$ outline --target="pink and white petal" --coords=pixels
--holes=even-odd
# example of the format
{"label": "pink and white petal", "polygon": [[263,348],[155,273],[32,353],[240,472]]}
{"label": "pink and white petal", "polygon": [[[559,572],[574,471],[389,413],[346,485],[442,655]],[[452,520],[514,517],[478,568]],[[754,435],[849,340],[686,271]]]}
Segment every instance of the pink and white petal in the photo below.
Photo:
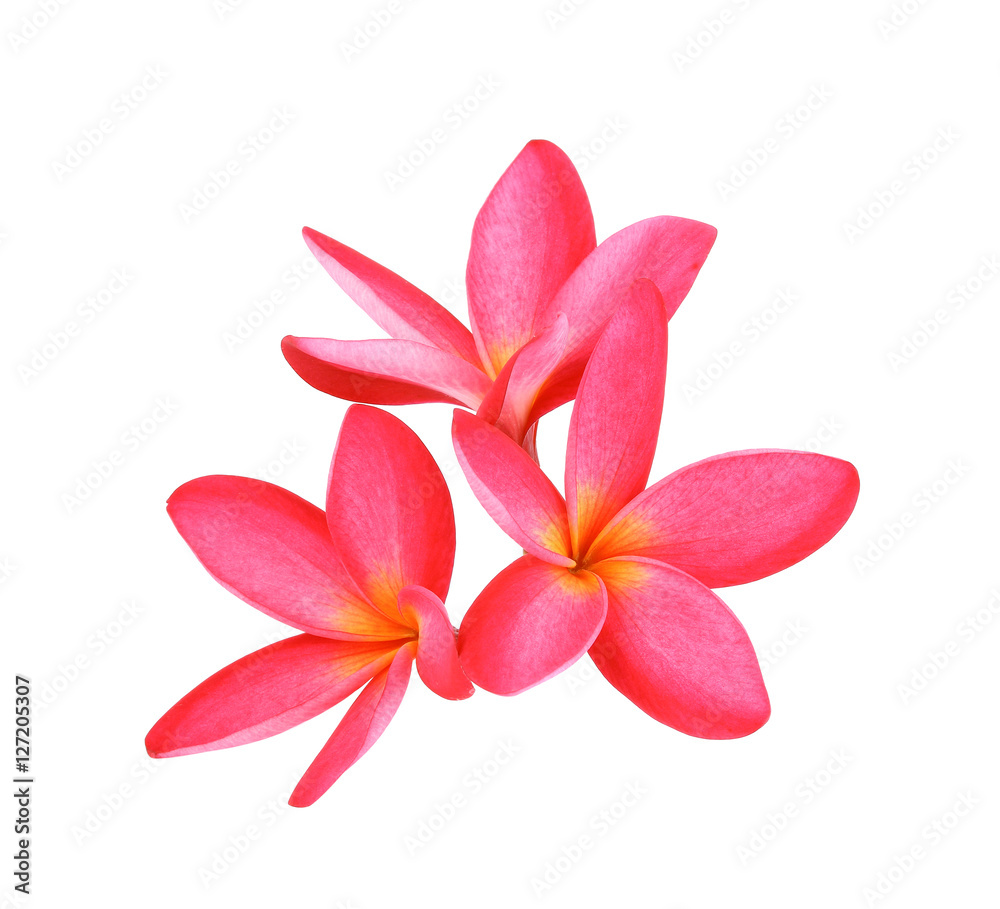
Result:
{"label": "pink and white petal", "polygon": [[534,419],[573,398],[589,356],[604,327],[635,280],[642,277],[650,279],[662,294],[668,319],[672,316],[689,291],[716,238],[717,229],[701,222],[676,217],[660,216],[641,221],[624,228],[601,243],[572,274],[535,322],[540,327],[547,325],[561,312],[567,314],[570,332],[566,357],[539,398]]}
{"label": "pink and white petal", "polygon": [[151,757],[163,758],[226,748],[267,738],[308,720],[342,700],[387,667],[400,643],[341,641],[305,634],[271,644],[230,664],[200,684],[163,715],[146,736],[146,748]]}
{"label": "pink and white petal", "polygon": [[519,444],[523,443],[525,436],[533,421],[529,421],[539,393],[559,363],[565,350],[568,333],[568,320],[561,314],[551,326],[511,356],[477,411],[477,416],[495,426]]}
{"label": "pink and white petal", "polygon": [[572,568],[576,563],[571,556],[570,534],[565,503],[558,491],[538,465],[524,449],[496,428],[467,412],[456,410],[453,417],[452,436],[457,458],[476,497],[498,525],[527,552],[554,565]]}
{"label": "pink and white petal", "polygon": [[367,752],[384,731],[399,707],[406,689],[417,644],[408,642],[398,650],[389,666],[377,674],[352,704],[330,738],[310,765],[288,799],[292,807],[308,807],[320,797],[355,763]]}
{"label": "pink and white petal", "polygon": [[481,370],[455,355],[424,344],[406,340],[384,339],[345,341],[287,336],[282,340],[282,351],[288,363],[302,379],[314,388],[341,399],[371,404],[392,405],[433,402],[442,402],[477,408],[489,390],[491,382]]}
{"label": "pink and white petal", "polygon": [[787,568],[819,549],[841,529],[852,512],[859,494],[859,474],[850,462],[815,453],[778,450],[752,450],[718,455],[684,467],[649,488],[621,511],[595,542],[588,559],[595,560],[617,555],[640,555],[670,563],[712,588],[751,582]]}
{"label": "pink and white petal", "polygon": [[601,562],[593,567],[607,588],[608,613],[602,630],[590,652],[595,664],[615,688],[655,719],[689,735],[713,739],[728,739],[748,735],[764,725],[771,712],[757,657],[744,628],[722,600],[694,578],[668,565],[648,559],[618,559]]}
{"label": "pink and white petal", "polygon": [[661,419],[667,356],[667,316],[658,290],[649,280],[639,279],[608,324],[585,370],[571,417],[567,449],[565,483],[568,513],[575,555],[585,554],[595,537],[625,504],[645,489],[654,456]]}
{"label": "pink and white petal", "polygon": [[283,488],[260,480],[230,476],[208,476],[183,484],[169,498],[166,509],[175,526],[204,567],[224,587],[259,610],[295,628],[321,636],[345,639],[379,640],[400,638],[407,632],[396,616],[383,614],[370,604],[346,571],[328,531],[324,511]]}
{"label": "pink and white petal", "polygon": [[394,338],[419,342],[452,354],[478,366],[479,358],[471,332],[453,315],[428,295],[383,266],[341,243],[308,227],[303,229],[303,236],[310,249],[327,272],[356,303],[381,327]]}
{"label": "pink and white petal", "polygon": [[575,167],[567,155],[551,142],[535,140],[528,143],[498,181],[479,213],[474,226],[466,278],[471,326],[483,364],[492,377],[497,376],[510,356],[527,343],[535,333],[535,317],[596,245],[593,217],[587,196]]}
{"label": "pink and white petal", "polygon": [[457,700],[468,698],[474,693],[474,689],[461,667],[458,656],[456,634],[443,603],[436,595],[422,587],[410,586],[399,592],[399,610],[405,622],[418,632],[416,660],[417,671],[424,683],[435,693],[444,698]]}
{"label": "pink and white petal", "polygon": [[451,498],[445,480],[432,456],[414,432],[394,416],[375,408],[354,404],[345,415],[331,465],[327,496],[327,521],[330,534],[350,575],[373,603],[389,615],[398,617],[397,597],[400,590],[411,585],[425,586],[443,600],[447,594],[454,560],[456,535]]}
{"label": "pink and white petal", "polygon": [[589,571],[574,572],[525,555],[498,574],[482,592],[466,613],[459,631],[459,656],[467,676],[479,687],[501,695],[515,695],[544,681],[571,665],[584,654],[597,637],[607,613],[607,600],[602,581]]}

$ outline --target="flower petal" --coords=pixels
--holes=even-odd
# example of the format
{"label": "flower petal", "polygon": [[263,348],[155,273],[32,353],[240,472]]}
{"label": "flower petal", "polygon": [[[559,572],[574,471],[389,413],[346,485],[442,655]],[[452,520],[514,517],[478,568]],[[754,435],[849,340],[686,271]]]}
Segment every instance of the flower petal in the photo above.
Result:
{"label": "flower petal", "polygon": [[342,700],[389,665],[399,643],[340,641],[304,634],[269,645],[240,659],[208,678],[175,704],[146,735],[146,750],[151,756],[161,758],[226,748],[267,738],[308,720]]}
{"label": "flower petal", "polygon": [[410,586],[399,592],[399,610],[404,620],[418,631],[416,660],[417,670],[424,683],[439,696],[450,699],[466,699],[474,693],[473,687],[463,672],[458,658],[456,634],[441,600],[431,592],[422,587]]}
{"label": "flower petal", "polygon": [[533,337],[536,316],[596,245],[593,217],[585,191],[575,168],[567,155],[551,142],[535,140],[528,143],[498,181],[480,211],[474,226],[466,278],[471,326],[483,364],[494,378],[499,373],[510,356]]}
{"label": "flower petal", "polygon": [[477,416],[495,426],[519,444],[523,443],[528,430],[534,421],[530,419],[539,393],[559,363],[564,353],[568,334],[568,320],[561,314],[553,324],[510,357],[477,411]]}
{"label": "flower petal", "polygon": [[400,590],[411,585],[423,585],[443,600],[449,587],[455,552],[455,523],[450,495],[445,481],[431,454],[412,430],[394,416],[374,408],[354,404],[345,415],[331,465],[327,497],[328,528],[348,572],[377,607],[392,616],[398,616],[397,596]]}
{"label": "flower petal", "polygon": [[260,611],[298,629],[322,636],[345,639],[395,639],[406,635],[407,630],[393,614],[383,615],[368,602],[344,567],[332,542],[322,510],[288,491],[264,481],[234,476],[206,476],[181,485],[166,503],[169,516],[200,562],[220,584]]}
{"label": "flower petal", "polygon": [[322,266],[352,299],[381,327],[392,337],[427,344],[478,365],[479,359],[472,334],[457,318],[428,295],[383,266],[322,233],[307,227],[302,230],[305,241]]}
{"label": "flower petal", "polygon": [[704,738],[725,739],[748,735],[765,723],[771,711],[756,655],[741,623],[715,594],[699,582],[671,566],[648,559],[607,560],[592,567],[607,587],[608,613],[601,633],[590,652],[595,663],[611,684],[653,718],[687,734]]}
{"label": "flower petal", "polygon": [[585,554],[594,538],[620,509],[645,488],[656,447],[663,402],[667,352],[667,317],[659,292],[651,282],[643,279],[636,282],[605,330],[587,366],[572,412],[566,458],[566,498],[575,555]]}
{"label": "flower petal", "polygon": [[829,541],[846,522],[855,505],[859,491],[858,471],[849,462],[815,453],[777,450],[753,450],[719,455],[682,468],[649,488],[621,511],[595,542],[589,559],[597,560],[616,555],[640,555],[670,563],[710,587],[724,587],[760,579],[797,563]]}
{"label": "flower petal", "polygon": [[491,581],[468,610],[459,630],[459,655],[467,676],[478,686],[497,694],[514,695],[542,682],[565,669],[585,653],[598,635],[607,611],[607,599],[601,582],[596,575],[586,571],[575,573],[526,555],[511,564]]}
{"label": "flower petal", "polygon": [[282,340],[282,351],[289,365],[312,387],[338,398],[365,403],[391,405],[432,402],[443,402],[477,408],[492,384],[481,370],[454,355],[417,342],[390,339],[353,341],[287,336]]}
{"label": "flower petal", "polygon": [[456,410],[453,417],[452,435],[457,458],[476,497],[498,525],[526,551],[551,564],[571,568],[576,564],[571,556],[570,536],[565,501],[541,469],[519,445],[497,429],[466,411]]}
{"label": "flower petal", "polygon": [[382,734],[397,710],[405,693],[417,644],[409,643],[399,649],[388,667],[377,674],[353,703],[332,735],[303,775],[289,799],[289,804],[294,807],[305,807],[311,805],[337,781],[341,775],[362,757]]}
{"label": "flower petal", "polygon": [[624,228],[601,243],[572,274],[536,320],[538,328],[546,326],[561,312],[568,316],[570,333],[566,357],[540,396],[533,419],[537,419],[549,411],[573,398],[588,359],[603,329],[634,281],[642,277],[650,279],[662,294],[668,319],[672,316],[690,289],[716,238],[717,229],[701,222],[681,218],[662,216],[641,221]]}

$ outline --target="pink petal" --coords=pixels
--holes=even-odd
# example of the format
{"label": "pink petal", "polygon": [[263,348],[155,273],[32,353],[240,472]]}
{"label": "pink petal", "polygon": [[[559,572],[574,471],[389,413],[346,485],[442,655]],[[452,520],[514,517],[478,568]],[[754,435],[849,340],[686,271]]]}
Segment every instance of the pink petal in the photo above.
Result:
{"label": "pink petal", "polygon": [[610,683],[653,718],[687,734],[704,738],[725,739],[748,735],[765,723],[771,711],[756,655],[741,623],[714,593],[694,579],[671,566],[648,559],[608,560],[593,566],[607,587],[608,613],[602,630],[589,654]]}
{"label": "pink petal", "polygon": [[756,580],[791,566],[824,545],[841,529],[853,510],[859,493],[859,474],[850,462],[814,453],[776,450],[753,450],[720,455],[694,463],[660,481],[627,505],[595,542],[588,559],[597,560],[616,555],[640,555],[670,563],[710,587],[722,587]]}
{"label": "pink petal", "polygon": [[151,757],[168,757],[226,748],[267,738],[308,720],[342,700],[388,666],[400,643],[340,641],[304,634],[269,645],[234,662],[208,678],[175,704],[152,728],[146,738],[146,748]]}
{"label": "pink petal", "polygon": [[604,327],[635,279],[645,276],[655,284],[663,297],[668,319],[672,316],[690,289],[715,240],[716,228],[698,221],[662,216],[641,221],[624,228],[601,243],[574,272],[536,320],[537,327],[547,326],[561,312],[568,316],[570,332],[566,357],[540,397],[534,418],[538,418],[573,397],[590,354]]}
{"label": "pink petal", "polygon": [[667,316],[659,293],[651,281],[638,280],[604,331],[584,372],[571,418],[566,458],[566,498],[575,555],[585,554],[594,538],[620,509],[645,488],[654,455],[662,411],[667,351]]}
{"label": "pink petal", "polygon": [[311,805],[321,796],[358,760],[367,752],[384,731],[400,705],[408,683],[412,663],[417,645],[410,642],[399,649],[389,666],[376,675],[353,703],[332,735],[303,775],[289,799],[289,804],[294,807],[305,807]]}
{"label": "pink petal", "polygon": [[493,425],[520,444],[524,441],[527,431],[534,421],[531,417],[539,393],[562,358],[568,334],[568,320],[561,314],[552,325],[511,356],[477,411],[477,416]]}
{"label": "pink petal", "polygon": [[588,571],[574,572],[525,555],[498,574],[482,592],[467,612],[459,632],[459,655],[467,676],[479,687],[498,694],[514,695],[552,677],[576,661],[594,642],[605,618],[607,602],[602,583],[596,575]]}
{"label": "pink petal", "polygon": [[444,478],[430,453],[412,430],[394,416],[374,408],[354,404],[345,415],[331,466],[327,497],[327,520],[330,533],[349,573],[375,605],[388,614],[398,616],[397,596],[400,590],[411,585],[424,586],[443,600],[449,587],[455,551],[455,525],[451,499]]}
{"label": "pink petal", "polygon": [[421,587],[411,586],[399,592],[399,609],[403,619],[418,631],[416,662],[418,673],[426,685],[439,696],[450,699],[466,699],[474,693],[473,687],[463,672],[458,658],[456,634],[441,600],[431,592]]}
{"label": "pink petal", "polygon": [[475,221],[466,279],[471,324],[481,358],[491,376],[497,376],[510,356],[533,337],[536,313],[546,306],[573,271],[596,246],[594,223],[586,193],[572,162],[555,144],[536,139],[526,145],[492,190]]}
{"label": "pink petal", "polygon": [[282,342],[282,351],[287,361],[299,376],[316,389],[345,400],[384,405],[442,402],[476,408],[489,390],[491,382],[481,370],[456,356],[417,342],[390,339],[352,341],[286,336]]}
{"label": "pink petal", "polygon": [[302,230],[305,241],[322,266],[350,297],[381,327],[392,337],[429,345],[478,365],[479,360],[472,334],[460,321],[428,295],[383,266],[335,240],[307,227]]}
{"label": "pink petal", "polygon": [[323,511],[290,492],[264,481],[232,476],[208,476],[188,482],[176,490],[167,502],[168,515],[202,564],[218,582],[255,608],[300,630],[327,637],[346,639],[396,639],[409,633],[396,616],[382,614],[369,603],[345,569],[331,539]]}
{"label": "pink petal", "polygon": [[527,552],[551,564],[571,568],[577,564],[571,556],[570,536],[565,501],[538,465],[518,444],[497,429],[465,411],[455,410],[453,418],[452,436],[457,458],[476,497],[498,525]]}

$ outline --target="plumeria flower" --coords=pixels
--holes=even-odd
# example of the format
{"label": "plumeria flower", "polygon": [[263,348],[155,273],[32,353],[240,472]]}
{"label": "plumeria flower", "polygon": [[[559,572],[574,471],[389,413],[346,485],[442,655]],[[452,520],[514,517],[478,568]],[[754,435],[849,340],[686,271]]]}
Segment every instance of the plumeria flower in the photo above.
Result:
{"label": "plumeria flower", "polygon": [[753,647],[741,623],[711,588],[747,583],[792,566],[831,539],[851,514],[859,491],[858,473],[849,462],[813,453],[765,449],[722,454],[687,466],[646,489],[661,419],[666,365],[668,309],[653,282],[640,279],[610,321],[584,373],[571,418],[565,469],[565,500],[529,455],[496,429],[464,411],[454,412],[453,434],[457,455],[477,497],[501,528],[523,547],[525,554],[493,579],[468,610],[459,632],[459,657],[471,681],[499,694],[515,694],[560,672],[587,651],[610,683],[652,717],[683,732],[706,738],[732,738],[752,733],[768,719],[770,706]]}
{"label": "plumeria flower", "polygon": [[475,220],[466,276],[471,331],[432,298],[386,268],[333,239],[306,227],[304,240],[330,275],[392,338],[360,341],[286,337],[281,347],[288,362],[305,381],[321,391],[348,400],[381,405],[442,402],[465,406],[532,450],[535,422],[544,414],[573,398],[586,362],[609,317],[634,279],[643,275],[658,284],[670,316],[686,296],[715,239],[716,229],[700,222],[674,217],[655,217],[632,224],[597,245],[593,217],[580,177],[569,158],[555,144],[537,139],[528,143],[496,184]]}
{"label": "plumeria flower", "polygon": [[446,699],[463,699],[474,693],[458,662],[454,631],[443,604],[450,582],[455,550],[455,526],[450,494],[435,461],[417,437],[395,417],[374,408],[355,406],[345,416],[330,470],[325,512],[290,492],[269,483],[233,476],[209,476],[184,484],[168,499],[168,513],[195,555],[218,582],[255,608],[303,632],[264,648],[225,667],[186,695],[155,724],[145,741],[152,757],[167,757],[231,747],[275,735],[325,711],[367,683],[290,796],[291,806],[311,805],[374,744],[396,712],[406,688],[414,659],[421,679],[433,691]]}

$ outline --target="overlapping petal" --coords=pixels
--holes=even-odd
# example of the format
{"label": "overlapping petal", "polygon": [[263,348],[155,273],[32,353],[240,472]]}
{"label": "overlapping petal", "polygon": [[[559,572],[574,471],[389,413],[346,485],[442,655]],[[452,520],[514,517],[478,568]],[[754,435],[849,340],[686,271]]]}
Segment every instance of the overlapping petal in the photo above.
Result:
{"label": "overlapping petal", "polygon": [[716,238],[717,229],[701,222],[661,215],[629,225],[602,242],[571,275],[536,319],[536,326],[543,329],[562,312],[567,316],[570,328],[567,352],[563,362],[550,379],[536,406],[535,419],[573,398],[589,357],[606,324],[637,279],[645,277],[654,283],[663,297],[667,316],[671,317],[689,291]]}
{"label": "overlapping petal", "polygon": [[607,588],[608,612],[602,630],[590,652],[598,668],[617,689],[655,719],[691,736],[725,740],[750,734],[765,723],[771,711],[757,658],[742,624],[712,591],[679,569],[647,558],[604,560],[593,567]]}
{"label": "overlapping petal", "polygon": [[483,364],[493,378],[499,374],[509,357],[530,341],[535,331],[535,313],[546,306],[561,286],[596,245],[594,222],[587,196],[577,171],[566,154],[551,142],[535,140],[528,143],[498,181],[480,211],[474,226],[466,278],[471,326]]}
{"label": "overlapping petal", "polygon": [[407,629],[391,613],[383,614],[371,606],[344,567],[331,540],[323,510],[288,491],[264,481],[234,476],[209,476],[190,481],[174,491],[167,503],[167,511],[180,533],[212,577],[253,607],[302,631],[328,637],[347,639],[395,639],[406,635]]}
{"label": "overlapping petal", "polygon": [[455,552],[455,522],[449,491],[436,462],[421,441],[404,423],[384,411],[356,404],[349,409],[343,421],[331,467],[327,497],[327,522],[330,534],[350,575],[374,604],[389,615],[398,615],[397,592],[410,585],[424,586],[443,600],[449,588]]}
{"label": "overlapping petal", "polygon": [[552,564],[572,568],[576,563],[571,556],[571,542],[565,502],[555,487],[530,456],[511,439],[494,427],[465,411],[455,410],[452,433],[457,458],[476,497],[497,524],[529,553]]}
{"label": "overlapping petal", "polygon": [[466,673],[476,685],[498,694],[514,695],[551,677],[576,661],[593,643],[603,623],[608,607],[603,585],[596,575],[585,571],[575,573],[527,555],[514,562],[495,577],[474,602],[463,619],[459,633],[459,654]]}
{"label": "overlapping petal", "polygon": [[474,690],[461,667],[458,657],[456,635],[442,601],[430,591],[418,586],[411,586],[399,591],[399,610],[404,620],[418,632],[416,660],[417,670],[423,682],[435,693],[447,699],[464,699],[471,696]]}
{"label": "overlapping petal", "polygon": [[532,415],[539,395],[563,356],[568,335],[568,320],[561,313],[552,325],[511,356],[488,392],[477,412],[477,416],[494,425],[516,442],[522,443],[535,419]]}
{"label": "overlapping petal", "polygon": [[303,236],[310,249],[327,272],[375,322],[394,338],[415,341],[455,355],[474,365],[480,362],[471,332],[453,315],[429,296],[385,267],[341,243],[308,227],[303,229]]}
{"label": "overlapping petal", "polygon": [[310,806],[337,781],[341,775],[362,757],[382,734],[400,705],[407,686],[417,645],[409,642],[397,651],[389,666],[376,675],[353,703],[332,735],[303,775],[289,799],[289,804],[296,808]]}
{"label": "overlapping petal", "polygon": [[270,645],[244,657],[217,672],[186,695],[155,724],[146,737],[146,749],[152,757],[167,757],[219,749],[261,740],[310,719],[342,700],[390,664],[399,643],[343,641],[303,634]]}
{"label": "overlapping petal", "polygon": [[663,403],[667,348],[667,315],[657,288],[646,279],[635,282],[601,337],[586,368],[572,414],[566,458],[566,499],[575,555],[582,556],[597,535],[617,512],[645,488],[655,451]]}
{"label": "overlapping petal", "polygon": [[752,450],[719,455],[688,465],[655,484],[626,506],[597,539],[588,558],[594,560],[626,554],[645,556],[670,563],[711,587],[724,587],[760,579],[797,563],[829,541],[847,521],[859,496],[859,476],[851,463],[817,453],[776,450]]}
{"label": "overlapping petal", "polygon": [[490,388],[491,382],[480,369],[455,355],[418,342],[392,339],[349,341],[288,336],[282,340],[282,351],[286,360],[299,376],[314,388],[342,399],[370,404],[393,405],[433,402],[442,402],[477,408]]}

